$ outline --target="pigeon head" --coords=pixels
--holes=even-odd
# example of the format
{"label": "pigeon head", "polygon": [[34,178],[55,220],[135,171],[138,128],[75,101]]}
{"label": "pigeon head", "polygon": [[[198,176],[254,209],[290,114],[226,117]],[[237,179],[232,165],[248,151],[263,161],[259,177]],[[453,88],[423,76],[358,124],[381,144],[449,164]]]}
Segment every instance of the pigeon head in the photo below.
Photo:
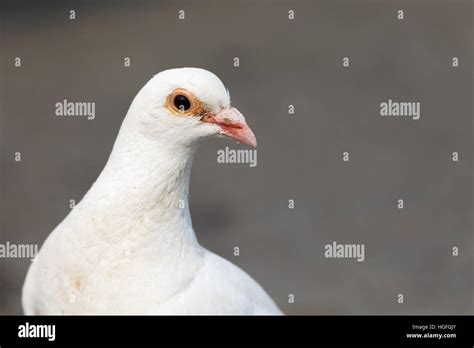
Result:
{"label": "pigeon head", "polygon": [[236,108],[231,107],[229,92],[217,76],[207,70],[194,68],[169,69],[157,74],[143,87],[134,100],[131,107],[134,117],[139,120],[141,132],[154,139],[165,139],[187,145],[214,135],[226,136],[246,145],[256,146],[256,138],[252,131],[247,124],[243,115]]}

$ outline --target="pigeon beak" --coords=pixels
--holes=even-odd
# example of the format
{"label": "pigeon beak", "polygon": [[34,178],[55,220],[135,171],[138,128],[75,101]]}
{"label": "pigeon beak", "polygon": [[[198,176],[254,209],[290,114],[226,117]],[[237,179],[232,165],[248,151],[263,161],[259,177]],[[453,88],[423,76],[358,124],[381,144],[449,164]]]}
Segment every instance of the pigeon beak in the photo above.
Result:
{"label": "pigeon beak", "polygon": [[213,117],[210,118],[207,122],[213,123],[221,127],[222,131],[222,134],[234,139],[240,143],[249,145],[253,147],[257,147],[257,143],[255,135],[247,124],[244,117],[237,109],[232,107],[232,108],[223,109]]}

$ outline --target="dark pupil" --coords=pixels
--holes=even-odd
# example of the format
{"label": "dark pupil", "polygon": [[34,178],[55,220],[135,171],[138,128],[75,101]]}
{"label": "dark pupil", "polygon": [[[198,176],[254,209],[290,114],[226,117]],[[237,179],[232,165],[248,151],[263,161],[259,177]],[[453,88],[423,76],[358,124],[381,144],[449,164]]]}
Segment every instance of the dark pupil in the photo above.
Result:
{"label": "dark pupil", "polygon": [[190,109],[191,105],[190,101],[189,100],[186,96],[182,95],[177,95],[174,99],[174,106],[181,111],[186,111]]}

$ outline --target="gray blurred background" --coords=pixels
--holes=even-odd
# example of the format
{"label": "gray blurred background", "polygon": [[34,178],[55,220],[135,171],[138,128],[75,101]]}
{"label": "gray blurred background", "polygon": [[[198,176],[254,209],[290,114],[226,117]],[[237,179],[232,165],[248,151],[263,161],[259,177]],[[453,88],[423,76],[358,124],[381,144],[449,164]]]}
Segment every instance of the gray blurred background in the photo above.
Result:
{"label": "gray blurred background", "polygon": [[[472,161],[472,52],[473,38],[472,1],[206,1],[98,1],[1,1],[0,145],[1,149],[0,243],[41,243],[69,211],[69,199],[79,201],[102,170],[129,104],[142,85],[154,74],[168,68],[188,66],[201,67],[215,72],[229,89],[233,103],[245,116],[258,138],[258,166],[217,163],[217,149],[241,146],[225,138],[205,142],[194,161],[190,201],[195,230],[202,245],[239,265],[261,283],[287,314],[473,314]],[[0,314],[21,314],[21,288],[30,260],[20,259],[0,259]],[[380,117],[379,103],[388,100],[421,102],[421,120]],[[63,100],[96,102],[96,119],[56,117],[54,104]],[[349,259],[325,259],[325,243],[365,243],[365,263]],[[396,209],[397,199],[405,199],[405,210]],[[342,68],[342,57],[350,57],[350,68]],[[186,20],[178,21],[178,10],[186,10]],[[457,150],[461,161],[453,163],[450,155]],[[397,20],[397,9],[404,9],[405,20]],[[14,68],[14,57],[21,57],[22,68]],[[350,152],[350,162],[342,162],[342,152]],[[22,162],[14,162],[14,152],[22,152]],[[123,67],[124,57],[131,57],[131,68]],[[460,67],[452,68],[451,59],[458,56]],[[240,57],[240,68],[233,67],[233,57]],[[295,105],[295,115],[288,115],[288,104]],[[295,199],[295,210],[288,209],[288,199]],[[76,10],[76,20],[69,20],[70,9]],[[288,20],[289,9],[295,10],[295,20]],[[397,294],[405,296],[405,303],[397,304]],[[233,247],[240,247],[240,257],[233,256]],[[452,247],[459,247],[459,257],[452,256]],[[288,294],[295,294],[295,303],[289,303]]]}

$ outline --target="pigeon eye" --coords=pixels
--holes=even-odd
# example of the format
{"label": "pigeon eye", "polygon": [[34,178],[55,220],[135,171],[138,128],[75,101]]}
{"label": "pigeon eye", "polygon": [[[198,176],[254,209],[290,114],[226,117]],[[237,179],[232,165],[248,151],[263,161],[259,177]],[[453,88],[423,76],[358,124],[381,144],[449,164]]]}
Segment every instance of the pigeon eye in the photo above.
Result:
{"label": "pigeon eye", "polygon": [[186,96],[179,94],[174,97],[173,104],[179,111],[183,112],[188,111],[191,107],[191,101]]}
{"label": "pigeon eye", "polygon": [[183,88],[177,88],[170,93],[167,98],[165,105],[172,113],[176,115],[187,116],[198,116],[202,111],[202,105],[200,101],[189,91]]}

